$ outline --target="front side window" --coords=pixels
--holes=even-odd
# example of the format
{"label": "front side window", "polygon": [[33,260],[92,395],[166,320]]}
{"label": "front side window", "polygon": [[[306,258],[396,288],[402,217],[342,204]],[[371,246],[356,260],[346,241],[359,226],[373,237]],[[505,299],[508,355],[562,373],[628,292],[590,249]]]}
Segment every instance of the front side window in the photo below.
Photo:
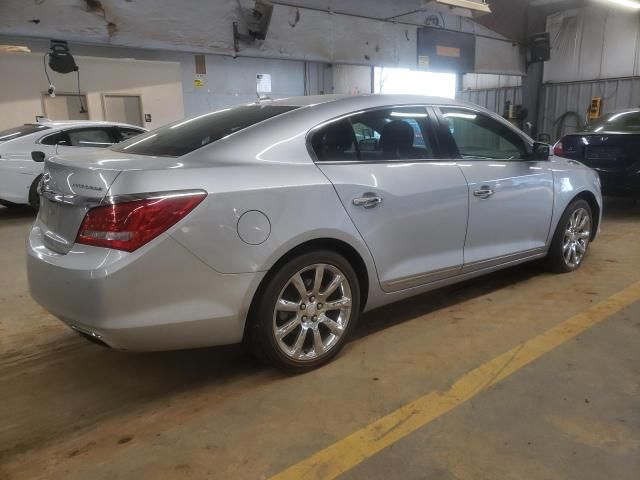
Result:
{"label": "front side window", "polygon": [[84,128],[80,129],[68,130],[67,133],[69,140],[70,146],[77,147],[94,147],[103,148],[111,146],[114,142],[110,128]]}
{"label": "front side window", "polygon": [[43,125],[35,124],[26,124],[21,126],[1,131],[0,132],[0,143],[7,141],[16,139],[39,131],[43,131],[49,129],[49,127]]}
{"label": "front side window", "polygon": [[467,109],[451,108],[441,108],[442,115],[455,142],[461,157],[467,159],[480,159],[503,160],[522,159],[526,158],[527,150],[524,142],[519,135],[503,124],[485,115]]}
{"label": "front side window", "polygon": [[315,132],[310,143],[319,161],[347,161],[351,160],[374,161],[425,159],[433,158],[433,150],[427,128],[427,116],[426,109],[422,107],[404,107],[374,110],[353,115],[347,118],[331,123]]}
{"label": "front side window", "polygon": [[197,149],[258,123],[297,108],[293,106],[269,105],[245,105],[220,110],[189,119],[179,121],[130,139],[117,145],[113,149],[120,152],[144,155],[178,157],[189,153]]}

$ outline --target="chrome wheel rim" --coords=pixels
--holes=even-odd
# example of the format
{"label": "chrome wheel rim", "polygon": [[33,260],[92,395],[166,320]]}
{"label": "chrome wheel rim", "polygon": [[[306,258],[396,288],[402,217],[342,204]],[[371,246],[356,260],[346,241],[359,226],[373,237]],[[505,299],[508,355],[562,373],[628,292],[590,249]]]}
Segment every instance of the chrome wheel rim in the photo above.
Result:
{"label": "chrome wheel rim", "polygon": [[345,274],[335,266],[327,264],[313,264],[298,271],[290,278],[281,291],[276,302],[273,317],[273,334],[280,351],[289,358],[299,361],[314,360],[325,355],[334,348],[345,331],[351,315],[352,301],[351,288]]}
{"label": "chrome wheel rim", "polygon": [[590,230],[591,226],[590,215],[586,209],[582,208],[577,208],[570,216],[567,224],[565,230],[563,242],[563,255],[566,265],[572,268],[577,267],[581,262],[586,252],[590,237]]}

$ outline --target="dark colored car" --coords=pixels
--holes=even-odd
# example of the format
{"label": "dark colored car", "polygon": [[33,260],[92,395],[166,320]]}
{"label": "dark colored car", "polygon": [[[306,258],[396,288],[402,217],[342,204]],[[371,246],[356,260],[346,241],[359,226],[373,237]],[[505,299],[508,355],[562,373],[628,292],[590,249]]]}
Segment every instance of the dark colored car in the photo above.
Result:
{"label": "dark colored car", "polygon": [[567,135],[560,139],[554,146],[554,154],[563,157],[577,160],[597,171],[601,179],[603,195],[640,197],[640,108],[606,114],[597,120],[587,125],[582,131]]}

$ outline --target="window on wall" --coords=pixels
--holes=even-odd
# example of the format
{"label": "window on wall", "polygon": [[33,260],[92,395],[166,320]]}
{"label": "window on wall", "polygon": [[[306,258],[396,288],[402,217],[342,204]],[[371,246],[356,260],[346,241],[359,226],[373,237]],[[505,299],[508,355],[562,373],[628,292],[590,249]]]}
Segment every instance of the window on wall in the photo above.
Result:
{"label": "window on wall", "polygon": [[427,116],[426,109],[422,107],[405,107],[367,111],[327,125],[313,135],[312,146],[319,161],[348,161],[353,160],[374,161],[423,159],[433,158],[433,151],[427,128]]}
{"label": "window on wall", "polygon": [[429,72],[397,68],[374,67],[374,93],[393,94],[411,94],[435,96],[455,99],[456,87],[456,73]]}
{"label": "window on wall", "polygon": [[524,141],[516,133],[506,126],[488,116],[467,109],[447,108],[441,108],[442,115],[446,121],[462,158],[475,159],[491,159],[502,160],[521,159],[526,157],[527,150]]}

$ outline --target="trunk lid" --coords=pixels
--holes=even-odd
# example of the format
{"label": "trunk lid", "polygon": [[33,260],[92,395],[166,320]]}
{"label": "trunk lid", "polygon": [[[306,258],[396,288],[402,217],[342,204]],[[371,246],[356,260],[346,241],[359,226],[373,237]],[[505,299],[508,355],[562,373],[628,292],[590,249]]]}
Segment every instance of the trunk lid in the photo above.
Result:
{"label": "trunk lid", "polygon": [[88,210],[102,202],[116,178],[124,171],[168,168],[176,164],[176,159],[161,157],[145,157],[120,153],[102,149],[94,152],[82,152],[53,157],[45,162],[40,189],[40,207],[37,222],[43,232],[45,246],[58,253],[67,254],[73,246],[80,226]]}

